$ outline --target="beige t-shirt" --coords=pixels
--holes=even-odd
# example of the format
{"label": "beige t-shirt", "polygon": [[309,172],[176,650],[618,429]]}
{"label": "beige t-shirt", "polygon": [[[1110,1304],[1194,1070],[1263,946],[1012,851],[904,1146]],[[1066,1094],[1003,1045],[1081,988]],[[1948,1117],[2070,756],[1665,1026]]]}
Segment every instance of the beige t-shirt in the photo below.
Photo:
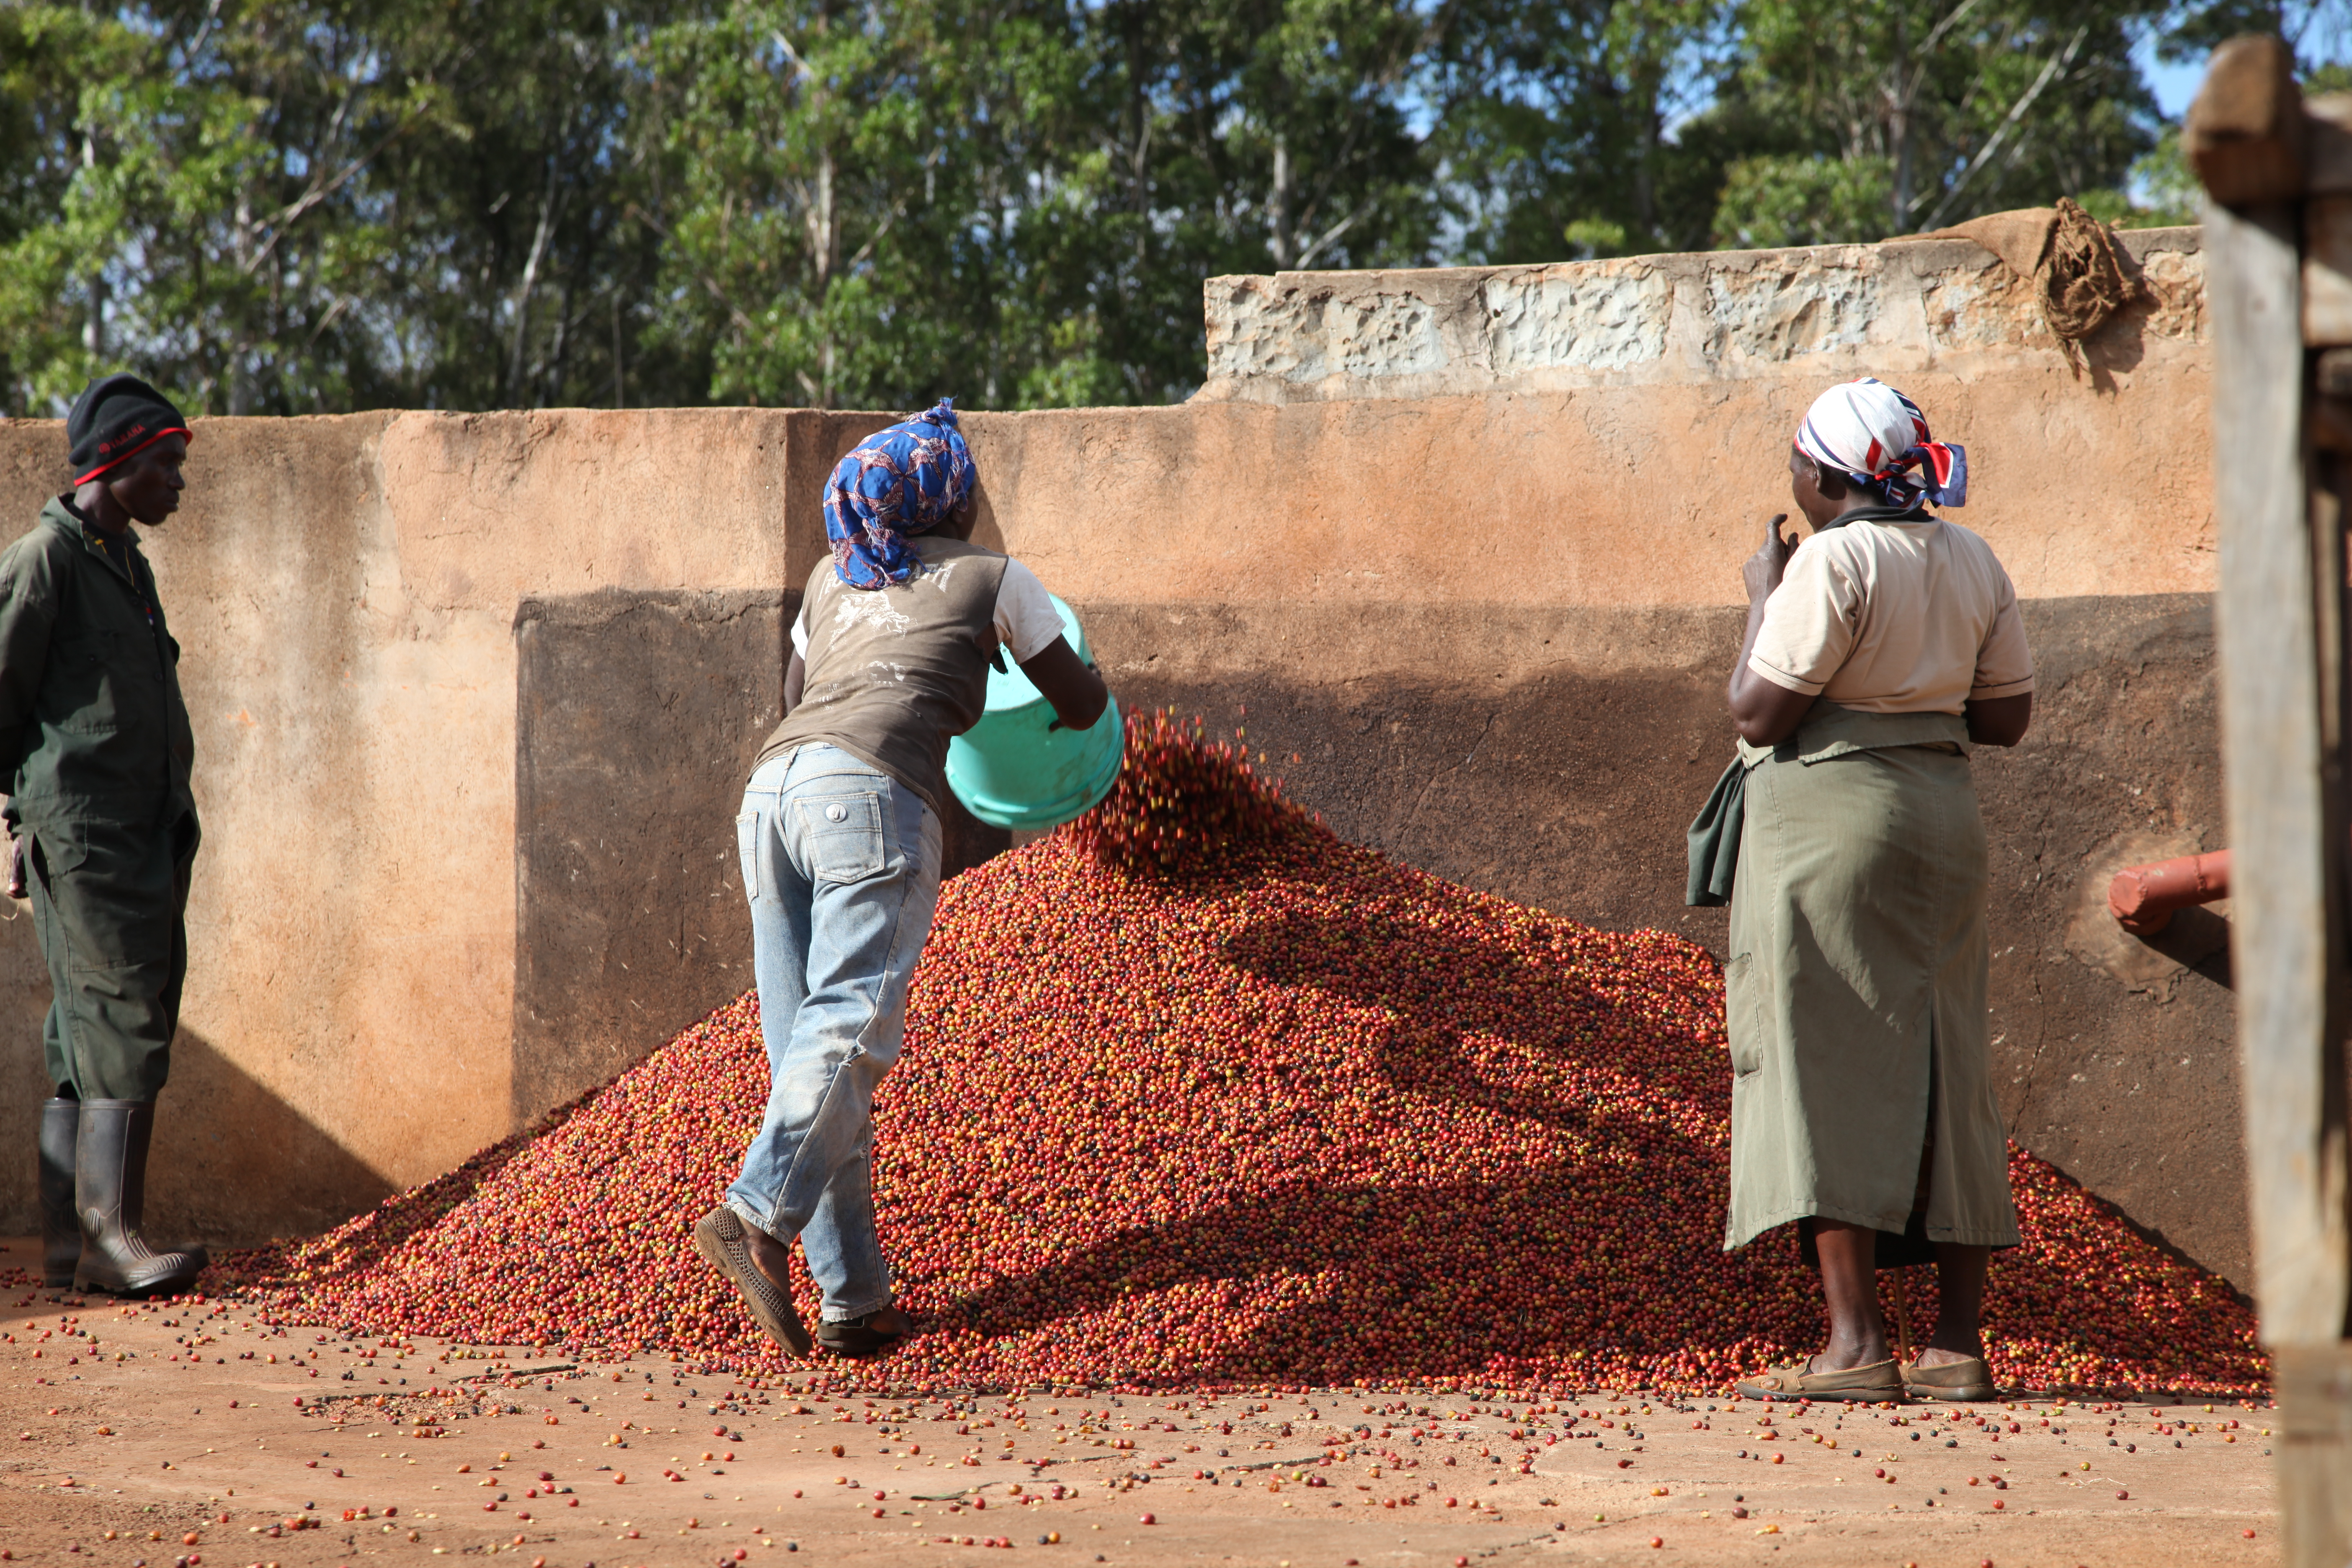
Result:
{"label": "beige t-shirt", "polygon": [[1859,520],[1813,534],[1795,552],[1768,605],[1748,668],[1786,689],[1871,713],[1961,712],[1967,700],[2020,695],[2033,690],[2033,670],[2012,584],[1991,549],[1974,532],[1955,523],[1923,515],[1918,521]]}

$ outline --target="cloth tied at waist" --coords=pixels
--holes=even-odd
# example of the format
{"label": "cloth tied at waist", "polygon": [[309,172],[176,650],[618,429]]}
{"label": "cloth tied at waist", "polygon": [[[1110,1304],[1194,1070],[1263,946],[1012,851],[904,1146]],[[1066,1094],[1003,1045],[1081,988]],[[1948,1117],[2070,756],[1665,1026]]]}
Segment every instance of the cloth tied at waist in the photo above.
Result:
{"label": "cloth tied at waist", "polygon": [[1707,800],[1687,831],[1688,870],[1685,900],[1688,907],[1722,907],[1731,901],[1745,814],[1745,793],[1748,772],[1768,761],[1813,764],[1857,752],[1916,745],[1953,744],[1965,755],[1970,749],[1964,716],[1939,712],[1880,713],[1853,710],[1823,699],[1817,701],[1795,732],[1769,749],[1741,740],[1737,742],[1737,755],[1718,778]]}

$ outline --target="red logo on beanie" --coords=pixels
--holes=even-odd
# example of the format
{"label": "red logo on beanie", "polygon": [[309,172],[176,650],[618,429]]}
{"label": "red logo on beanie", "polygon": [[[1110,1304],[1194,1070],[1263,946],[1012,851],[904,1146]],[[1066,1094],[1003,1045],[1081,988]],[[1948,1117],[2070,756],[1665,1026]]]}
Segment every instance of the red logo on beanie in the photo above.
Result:
{"label": "red logo on beanie", "polygon": [[102,454],[109,452],[123,443],[146,433],[148,426],[142,423],[134,426],[116,437],[99,443],[99,451]]}

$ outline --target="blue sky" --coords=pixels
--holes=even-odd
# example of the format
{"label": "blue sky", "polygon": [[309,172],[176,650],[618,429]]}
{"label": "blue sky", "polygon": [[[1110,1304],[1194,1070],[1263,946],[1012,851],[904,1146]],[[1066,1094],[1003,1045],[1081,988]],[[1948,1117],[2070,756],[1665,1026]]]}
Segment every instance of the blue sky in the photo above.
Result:
{"label": "blue sky", "polygon": [[2144,37],[2133,54],[2154,90],[2165,117],[2177,121],[2184,112],[2203,78],[2204,59],[2169,65],[2157,60],[2152,38]]}

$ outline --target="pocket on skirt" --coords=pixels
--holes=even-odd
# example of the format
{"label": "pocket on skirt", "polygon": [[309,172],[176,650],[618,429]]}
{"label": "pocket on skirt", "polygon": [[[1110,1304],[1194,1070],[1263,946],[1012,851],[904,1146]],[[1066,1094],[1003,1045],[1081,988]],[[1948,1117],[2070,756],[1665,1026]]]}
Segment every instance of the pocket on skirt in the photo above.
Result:
{"label": "pocket on skirt", "polygon": [[813,879],[835,883],[853,882],[876,876],[885,868],[880,796],[872,791],[797,797],[792,804]]}
{"label": "pocket on skirt", "polygon": [[1760,1026],[1761,1011],[1752,994],[1755,985],[1753,953],[1740,953],[1728,960],[1725,967],[1726,1026],[1729,1057],[1735,1079],[1751,1076],[1763,1067],[1767,1054]]}

